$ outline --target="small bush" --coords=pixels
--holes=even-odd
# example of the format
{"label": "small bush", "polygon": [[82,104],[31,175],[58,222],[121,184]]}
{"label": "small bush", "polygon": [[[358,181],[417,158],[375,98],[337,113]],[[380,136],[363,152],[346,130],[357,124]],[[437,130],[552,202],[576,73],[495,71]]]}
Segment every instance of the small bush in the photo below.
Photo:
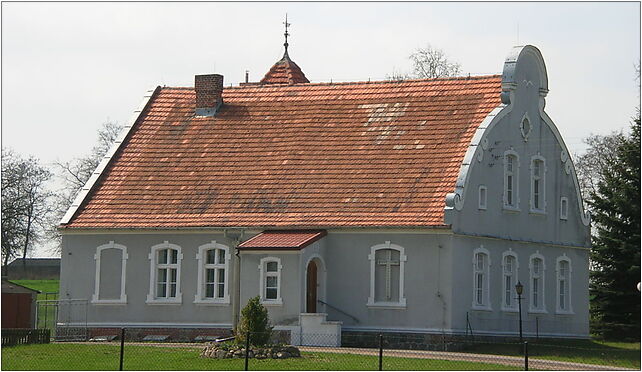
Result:
{"label": "small bush", "polygon": [[250,299],[245,307],[241,310],[241,318],[234,333],[237,343],[245,345],[246,341],[247,332],[251,332],[250,340],[250,344],[254,346],[262,346],[268,343],[270,339],[273,327],[269,323],[268,310],[260,302],[260,298],[257,296]]}

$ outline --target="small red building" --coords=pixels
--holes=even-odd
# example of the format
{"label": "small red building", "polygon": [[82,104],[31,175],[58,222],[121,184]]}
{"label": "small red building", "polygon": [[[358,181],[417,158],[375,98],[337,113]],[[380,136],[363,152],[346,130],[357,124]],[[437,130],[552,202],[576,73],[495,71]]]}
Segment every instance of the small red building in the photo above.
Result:
{"label": "small red building", "polygon": [[2,278],[2,290],[1,325],[2,329],[13,328],[35,328],[36,302],[36,297],[39,291],[35,290],[16,284]]}

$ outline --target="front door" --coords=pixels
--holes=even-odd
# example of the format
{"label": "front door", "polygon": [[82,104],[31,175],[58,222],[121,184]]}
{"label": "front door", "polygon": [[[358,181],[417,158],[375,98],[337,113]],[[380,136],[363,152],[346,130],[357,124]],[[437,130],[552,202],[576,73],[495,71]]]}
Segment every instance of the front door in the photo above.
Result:
{"label": "front door", "polygon": [[317,266],[314,261],[310,261],[307,268],[307,274],[306,309],[306,313],[316,313],[317,295]]}

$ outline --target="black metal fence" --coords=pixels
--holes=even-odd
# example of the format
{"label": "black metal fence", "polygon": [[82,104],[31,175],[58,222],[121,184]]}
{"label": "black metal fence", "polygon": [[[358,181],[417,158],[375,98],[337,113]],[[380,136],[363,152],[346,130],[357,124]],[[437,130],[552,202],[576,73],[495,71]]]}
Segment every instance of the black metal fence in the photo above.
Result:
{"label": "black metal fence", "polygon": [[2,347],[28,344],[41,344],[50,342],[50,331],[47,329],[1,329]]}
{"label": "black metal fence", "polygon": [[54,342],[48,345],[13,346],[2,350],[2,365],[4,370],[191,370],[529,370],[611,370],[640,369],[640,349],[625,350],[603,345],[598,348],[580,347],[569,341],[530,339],[526,342],[467,341],[452,339],[438,343],[423,342],[431,337],[384,333],[353,334],[345,332],[340,336],[330,333],[304,333],[276,331],[270,334],[253,333],[206,342],[171,342],[171,337],[158,334],[142,337],[139,331],[122,329],[112,335],[96,337],[92,341],[74,342]]}

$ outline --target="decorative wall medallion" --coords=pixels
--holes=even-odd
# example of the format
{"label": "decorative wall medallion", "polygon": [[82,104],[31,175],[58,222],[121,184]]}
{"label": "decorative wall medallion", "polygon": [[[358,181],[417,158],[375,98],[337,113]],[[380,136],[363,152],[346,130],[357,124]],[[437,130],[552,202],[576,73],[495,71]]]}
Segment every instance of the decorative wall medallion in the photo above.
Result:
{"label": "decorative wall medallion", "polygon": [[477,160],[478,162],[482,162],[484,157],[484,153],[483,149],[478,151]]}
{"label": "decorative wall medallion", "polygon": [[532,129],[532,126],[530,120],[527,112],[522,119],[520,126],[521,134],[524,139],[524,141],[527,141],[529,136]]}
{"label": "decorative wall medallion", "polygon": [[567,161],[568,159],[568,152],[567,154],[566,150],[562,150],[561,153],[560,158],[563,163]]}
{"label": "decorative wall medallion", "polygon": [[481,142],[481,146],[484,151],[487,150],[488,150],[489,142],[487,138],[483,138]]}
{"label": "decorative wall medallion", "polygon": [[565,171],[567,175],[570,175],[571,171],[571,164],[569,160],[567,163],[566,161],[565,167]]}

